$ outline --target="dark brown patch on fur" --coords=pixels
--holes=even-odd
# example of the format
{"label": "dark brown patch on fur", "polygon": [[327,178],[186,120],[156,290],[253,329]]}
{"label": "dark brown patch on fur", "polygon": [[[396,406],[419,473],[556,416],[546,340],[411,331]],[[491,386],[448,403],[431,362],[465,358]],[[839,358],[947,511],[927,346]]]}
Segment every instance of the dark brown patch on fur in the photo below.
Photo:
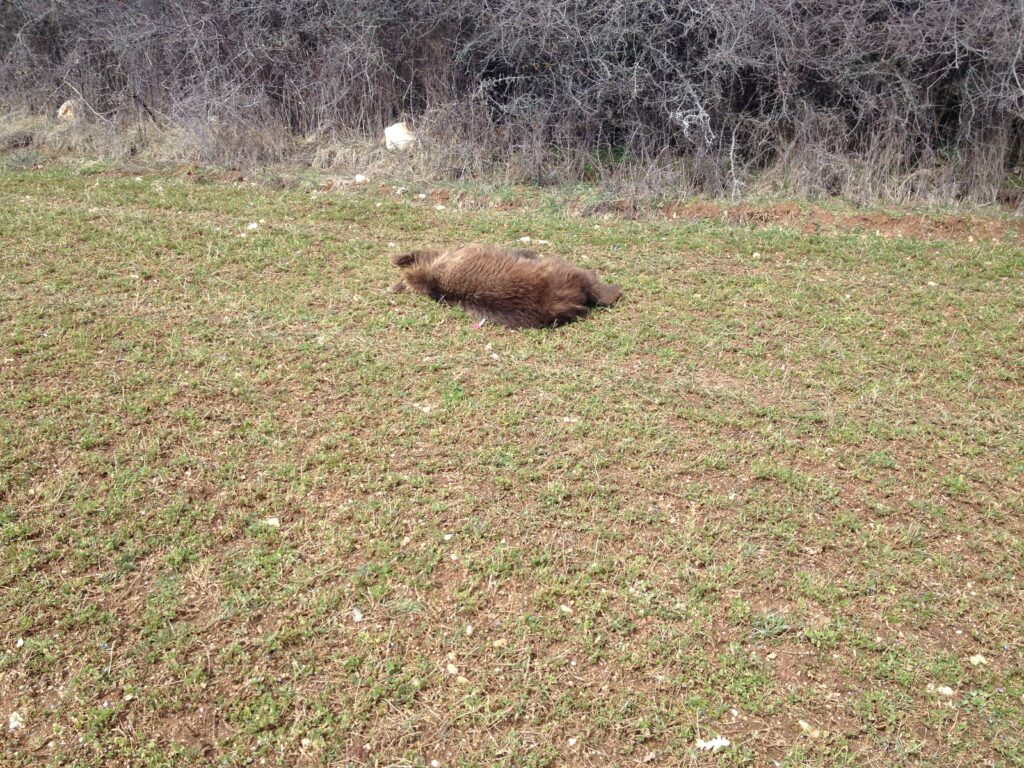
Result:
{"label": "dark brown patch on fur", "polygon": [[536,328],[569,322],[596,306],[611,306],[622,295],[619,286],[602,283],[593,270],[584,270],[571,265],[558,258],[540,258],[534,252],[479,245],[469,245],[448,251],[422,250],[391,257],[391,262],[402,270],[402,279],[391,288],[397,292],[406,290],[427,295],[435,300],[460,305],[476,319],[484,319],[512,328]]}

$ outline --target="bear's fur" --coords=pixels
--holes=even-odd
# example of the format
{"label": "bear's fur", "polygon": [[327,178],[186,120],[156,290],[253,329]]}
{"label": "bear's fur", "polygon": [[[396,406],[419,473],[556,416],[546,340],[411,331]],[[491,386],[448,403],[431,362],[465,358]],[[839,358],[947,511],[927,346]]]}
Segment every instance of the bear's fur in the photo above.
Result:
{"label": "bear's fur", "polygon": [[542,258],[530,251],[483,245],[468,245],[450,250],[419,250],[391,257],[392,263],[401,269],[402,279],[391,288],[397,292],[408,290],[430,296],[433,300],[459,305],[477,320],[497,323],[510,328],[537,328],[569,322],[596,306],[611,306],[621,295],[619,286],[602,283],[594,271],[577,268],[558,258]]}

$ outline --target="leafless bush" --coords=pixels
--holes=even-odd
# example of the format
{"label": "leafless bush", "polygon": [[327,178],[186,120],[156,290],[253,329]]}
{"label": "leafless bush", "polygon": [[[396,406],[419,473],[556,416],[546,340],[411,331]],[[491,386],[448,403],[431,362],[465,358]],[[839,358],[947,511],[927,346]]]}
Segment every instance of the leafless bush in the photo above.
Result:
{"label": "leafless bush", "polygon": [[401,117],[411,119],[430,147],[434,172],[549,181],[592,180],[654,188],[669,182],[705,192],[739,194],[757,177],[807,193],[877,197],[993,200],[1009,173],[1020,173],[1024,146],[1024,4],[1021,0],[389,0],[123,0],[118,3],[84,3],[77,0],[0,0],[0,97],[9,109],[51,110],[68,96],[82,100],[86,121],[159,126],[187,138],[193,154],[207,160],[259,163],[283,159],[320,138],[349,132],[378,136],[383,126]]}

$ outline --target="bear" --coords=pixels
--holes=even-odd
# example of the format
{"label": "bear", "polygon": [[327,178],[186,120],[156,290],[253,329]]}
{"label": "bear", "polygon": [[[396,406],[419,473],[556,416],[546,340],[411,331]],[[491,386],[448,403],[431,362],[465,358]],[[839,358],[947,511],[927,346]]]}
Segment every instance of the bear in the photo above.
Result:
{"label": "bear", "polygon": [[588,312],[591,307],[611,307],[621,296],[621,287],[601,282],[595,271],[578,268],[557,257],[541,258],[536,252],[485,245],[466,245],[448,250],[419,250],[391,257],[391,263],[401,270],[401,279],[391,287],[394,292],[409,291],[429,296],[436,301],[460,306],[482,325],[491,322],[510,328],[540,328],[568,323]]}

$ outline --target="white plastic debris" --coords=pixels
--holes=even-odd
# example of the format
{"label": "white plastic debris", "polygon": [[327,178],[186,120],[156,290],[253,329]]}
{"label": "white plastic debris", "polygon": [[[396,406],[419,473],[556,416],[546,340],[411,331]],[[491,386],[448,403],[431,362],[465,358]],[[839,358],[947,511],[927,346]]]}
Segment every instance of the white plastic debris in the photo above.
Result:
{"label": "white plastic debris", "polygon": [[416,136],[412,133],[407,124],[403,121],[387,126],[384,131],[386,148],[390,150],[400,150],[411,146],[417,141]]}
{"label": "white plastic debris", "polygon": [[357,174],[353,177],[353,181],[358,184],[364,183],[368,180],[366,176],[362,174]]}
{"label": "white plastic debris", "polygon": [[731,741],[725,737],[717,736],[708,741],[698,738],[695,743],[697,748],[704,751],[717,752],[731,746]]}
{"label": "white plastic debris", "polygon": [[258,229],[259,227],[259,223],[255,221],[253,221],[248,224],[246,228],[250,231],[254,231]]}
{"label": "white plastic debris", "polygon": [[354,608],[352,612],[352,617],[354,622],[358,623],[362,622],[364,617],[362,613],[358,608]]}
{"label": "white plastic debris", "polygon": [[574,737],[570,737],[567,741],[569,746],[572,747],[576,745],[578,740]]}
{"label": "white plastic debris", "polygon": [[11,732],[24,728],[25,720],[21,713],[14,711],[9,715],[8,728]]}
{"label": "white plastic debris", "polygon": [[70,98],[61,105],[57,112],[57,117],[60,121],[70,123],[76,121],[78,116],[78,107],[76,101]]}
{"label": "white plastic debris", "polygon": [[18,638],[18,639],[15,644],[15,647],[19,649],[23,647],[25,642],[23,638]]}

